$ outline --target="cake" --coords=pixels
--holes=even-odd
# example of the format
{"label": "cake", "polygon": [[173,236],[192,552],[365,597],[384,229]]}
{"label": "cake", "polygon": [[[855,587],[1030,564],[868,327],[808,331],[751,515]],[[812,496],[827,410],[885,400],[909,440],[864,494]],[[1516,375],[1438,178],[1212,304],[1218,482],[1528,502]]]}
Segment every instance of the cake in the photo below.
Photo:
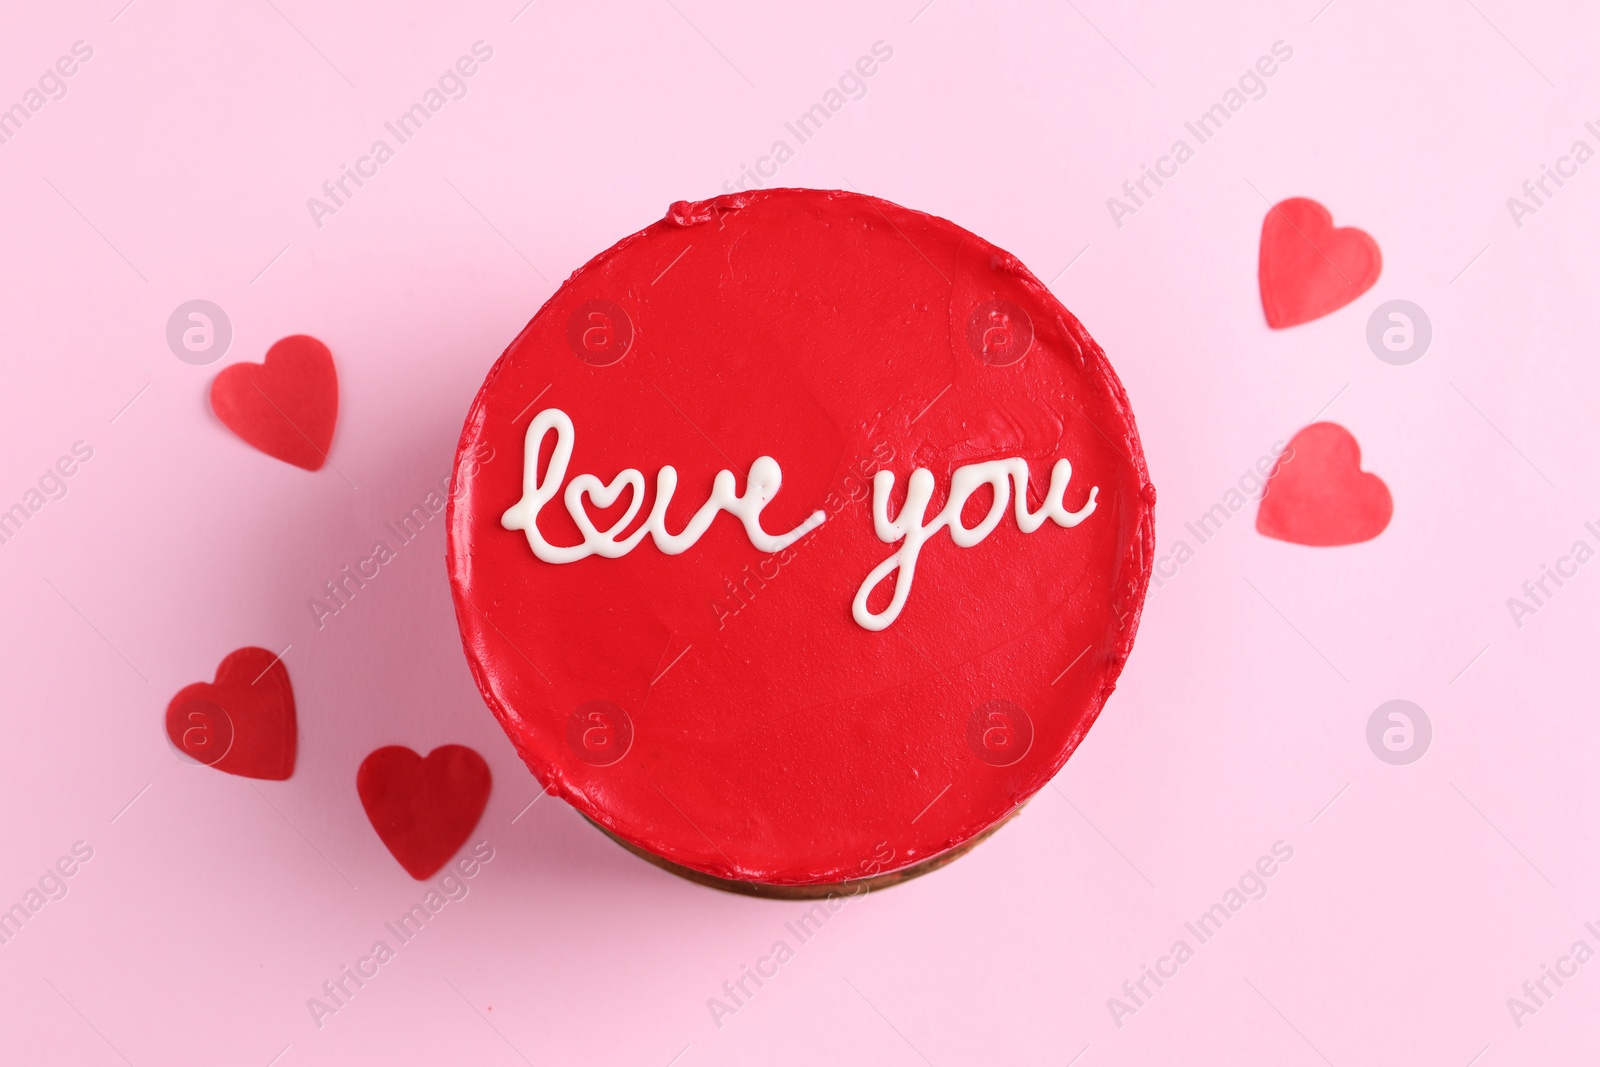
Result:
{"label": "cake", "polygon": [[448,518],[448,568],[467,659],[487,704],[538,781],[635,853],[697,881],[757,894],[803,896],[887,884],[946,862],[995,829],[1059,771],[1101,711],[1130,652],[1151,571],[1154,496],[1128,400],[1104,354],[1073,315],[1014,257],[948,221],[853,192],[776,189],[673,204],[666,217],[602,252],[562,284],[490,370],[460,436]]}

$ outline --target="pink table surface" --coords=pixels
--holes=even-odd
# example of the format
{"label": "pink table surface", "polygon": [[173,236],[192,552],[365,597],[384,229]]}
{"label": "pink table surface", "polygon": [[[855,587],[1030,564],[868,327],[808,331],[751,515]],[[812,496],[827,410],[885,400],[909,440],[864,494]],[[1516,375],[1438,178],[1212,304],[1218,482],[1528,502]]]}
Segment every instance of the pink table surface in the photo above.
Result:
{"label": "pink table surface", "polygon": [[[704,0],[594,5],[515,0],[442,5],[100,0],[8,10],[0,40],[0,106],[19,100],[80,40],[93,51],[0,148],[6,238],[0,245],[0,508],[16,503],[79,440],[94,454],[0,551],[1,909],[19,901],[77,841],[93,855],[0,951],[0,1061],[23,1064],[1082,1064],[1555,1064],[1600,1056],[1600,967],[1570,956],[1576,941],[1600,951],[1594,640],[1600,564],[1587,564],[1520,621],[1506,605],[1598,521],[1600,162],[1588,162],[1520,220],[1505,202],[1582,140],[1600,149],[1599,15],[1576,2],[1524,7],[1501,0],[1166,4],[730,4]],[[537,789],[473,689],[452,620],[438,522],[319,630],[305,603],[446,474],[465,409],[493,358],[566,274],[679,199],[714,196],[784,138],[796,149],[768,184],[854,188],[950,218],[1019,255],[1103,342],[1131,394],[1157,490],[1161,554],[1265,453],[1319,415],[1349,428],[1396,500],[1390,528],[1370,543],[1320,551],[1260,537],[1246,507],[1152,593],[1121,689],[1066,770],[993,839],[942,872],[844,906],[803,944],[788,931],[806,906],[730,896],[683,882],[628,855]],[[496,786],[476,834],[495,856],[429,926],[319,1026],[306,1005],[426,891],[390,858],[364,818],[353,779],[365,753],[389,745],[470,744],[490,761]],[[182,763],[161,730],[167,699],[242,644],[283,649],[300,707],[300,760],[291,781],[255,782]],[[339,367],[343,403],[329,467],[313,475],[254,453],[215,421],[204,398],[215,371],[298,331],[326,340]],[[1382,278],[1348,308],[1286,332],[1266,328],[1256,288],[1257,238],[1269,201],[1313,196],[1382,245]],[[1106,203],[1281,40],[1294,56],[1120,228]],[[335,213],[315,219],[306,205],[479,40],[493,57]],[[232,322],[232,347],[209,368],[177,360],[164,338],[172,309],[196,297],[216,302]],[[1426,710],[1434,736],[1422,760],[1393,767],[1368,749],[1365,724],[1378,704],[1403,697]],[[1423,307],[1435,334],[1423,359],[1395,367],[1367,348],[1367,317],[1391,298]],[[785,130],[880,40],[894,56],[804,145]],[[1280,841],[1293,856],[1204,944],[1186,929]],[[730,1016],[707,1007],[780,939],[794,955]],[[1181,939],[1193,955],[1134,1002],[1125,991]]]}

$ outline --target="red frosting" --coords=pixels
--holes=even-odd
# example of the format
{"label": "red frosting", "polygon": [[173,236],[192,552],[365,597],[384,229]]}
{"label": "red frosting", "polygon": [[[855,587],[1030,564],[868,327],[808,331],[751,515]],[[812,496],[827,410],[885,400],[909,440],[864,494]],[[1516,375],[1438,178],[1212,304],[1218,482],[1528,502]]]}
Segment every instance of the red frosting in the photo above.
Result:
{"label": "red frosting", "polygon": [[[590,261],[551,298],[495,365],[470,411],[458,449],[449,521],[448,566],[468,660],[488,704],[539,781],[607,829],[655,855],[718,877],[785,885],[826,883],[903,868],[959,846],[1007,816],[1058,771],[1096,718],[1130,651],[1150,572],[1154,496],[1126,396],[1100,349],[1074,317],[1014,257],[947,221],[854,193],[774,189],[673,206],[666,217]],[[785,534],[820,508],[827,521],[783,552],[762,553],[733,514],[720,513],[700,541],[679,555],[664,555],[648,537],[624,557],[545,563],[501,516],[523,496],[525,433],[547,407],[570,415],[576,434],[567,479],[588,472],[607,484],[627,467],[644,472],[644,504],[619,538],[643,525],[655,501],[657,470],[670,463],[680,478],[665,523],[676,534],[708,498],[717,471],[731,469],[741,493],[753,460],[770,455],[782,468],[782,487],[759,517],[767,533]],[[962,549],[941,529],[924,545],[904,612],[877,633],[856,623],[850,605],[866,574],[901,547],[878,539],[872,517],[873,474],[895,473],[890,515],[897,515],[913,468],[929,468],[936,485],[928,517],[943,506],[956,467],[1011,456],[1028,461],[1030,511],[1040,509],[1056,459],[1073,464],[1064,506],[1079,509],[1098,486],[1097,509],[1077,526],[1020,531],[1011,505],[987,539]],[[558,494],[539,514],[539,528],[553,545],[583,540]],[[602,532],[626,514],[629,489],[608,508],[587,507]],[[994,491],[980,488],[962,513],[968,527],[987,514]],[[888,604],[892,576],[868,600],[874,612]],[[537,469],[546,470],[555,440],[549,435]]]}

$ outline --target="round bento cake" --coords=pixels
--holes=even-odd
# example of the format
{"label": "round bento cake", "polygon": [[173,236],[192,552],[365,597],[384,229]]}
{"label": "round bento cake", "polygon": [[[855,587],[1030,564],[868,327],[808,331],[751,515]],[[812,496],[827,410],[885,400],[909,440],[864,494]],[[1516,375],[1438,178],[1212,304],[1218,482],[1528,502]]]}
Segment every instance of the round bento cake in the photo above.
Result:
{"label": "round bento cake", "polygon": [[1130,652],[1151,571],[1154,495],[1127,397],[1103,352],[1073,315],[1016,258],[948,221],[852,192],[776,189],[673,204],[666,217],[599,254],[562,284],[491,369],[468,414],[455,461],[447,561],[466,654],[486,702],[539,782],[637,854],[697,881],[757,894],[807,896],[890,883],[948,861],[1001,824],[1062,768],[1101,710]]}

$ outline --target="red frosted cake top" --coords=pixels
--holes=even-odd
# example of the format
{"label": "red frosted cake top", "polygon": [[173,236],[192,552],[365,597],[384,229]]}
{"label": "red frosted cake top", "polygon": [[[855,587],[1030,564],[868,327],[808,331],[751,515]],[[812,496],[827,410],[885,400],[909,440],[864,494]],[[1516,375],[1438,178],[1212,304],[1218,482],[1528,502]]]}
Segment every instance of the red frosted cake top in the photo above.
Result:
{"label": "red frosted cake top", "polygon": [[774,189],[673,206],[667,217],[600,254],[563,284],[495,365],[469,413],[457,456],[447,552],[457,612],[472,670],[491,708],[538,779],[608,830],[657,856],[723,878],[787,885],[827,883],[904,868],[956,847],[1004,818],[1056,773],[1092,724],[1129,653],[1149,576],[1154,495],[1126,397],[1102,352],[1077,321],[1015,258],[947,221],[853,193]]}

